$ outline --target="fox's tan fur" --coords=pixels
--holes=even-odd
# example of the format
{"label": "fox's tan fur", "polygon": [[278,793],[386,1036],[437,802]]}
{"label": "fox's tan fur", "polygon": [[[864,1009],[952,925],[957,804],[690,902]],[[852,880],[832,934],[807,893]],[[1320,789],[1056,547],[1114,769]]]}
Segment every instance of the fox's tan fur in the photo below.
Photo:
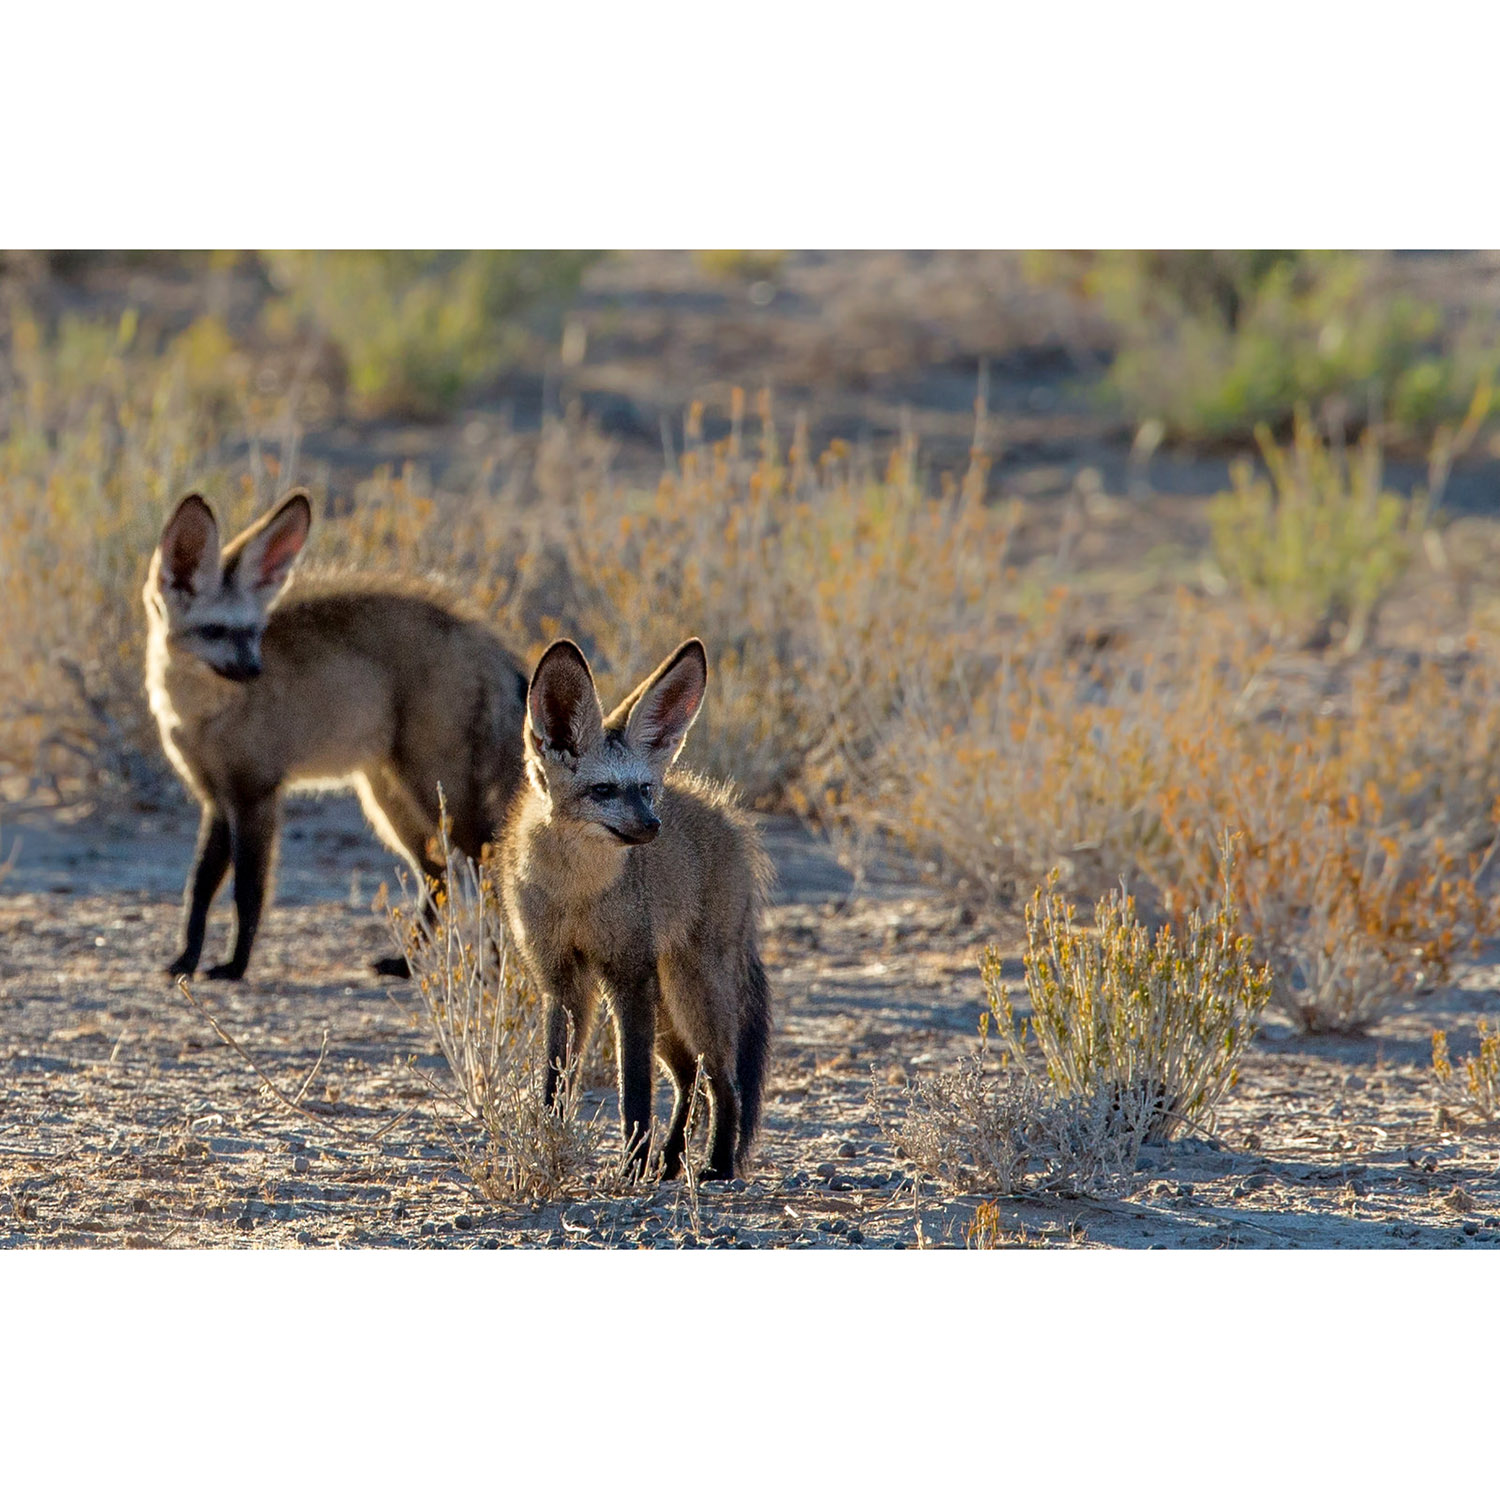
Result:
{"label": "fox's tan fur", "polygon": [[[185,946],[172,971],[191,974],[199,958],[207,907],[230,862],[234,864],[237,925],[234,953],[213,975],[234,978],[244,972],[269,875],[279,795],[284,788],[353,786],[379,837],[421,873],[439,873],[427,846],[438,830],[438,785],[442,787],[456,845],[475,858],[494,836],[521,777],[525,679],[519,662],[483,623],[466,617],[445,590],[425,580],[329,573],[297,577],[279,595],[272,575],[265,609],[232,587],[248,544],[300,497],[293,496],[217,555],[199,567],[185,589],[176,586],[200,539],[196,530],[187,543],[169,526],[151,564],[145,592],[148,613],[147,688],[166,752],[204,808],[199,857],[187,891]],[[248,680],[228,680],[198,652],[251,655],[258,647],[258,672]],[[233,621],[234,647],[199,639],[204,621]]]}
{"label": "fox's tan fur", "polygon": [[[586,1043],[600,992],[607,998],[617,1031],[622,1121],[627,1139],[639,1150],[649,1129],[652,1048],[672,1078],[677,1098],[662,1155],[669,1176],[680,1168],[693,1081],[701,1057],[712,1101],[708,1176],[729,1176],[744,1163],[758,1123],[770,1024],[770,999],[758,951],[759,919],[771,871],[752,823],[734,806],[730,788],[670,767],[701,701],[706,669],[700,642],[688,642],[605,720],[581,654],[569,642],[552,646],[532,676],[526,739],[528,783],[515,800],[499,850],[508,922],[529,972],[548,1003],[553,1088],[566,1062],[569,1020],[575,1048]],[[559,665],[581,706],[576,737],[555,725],[573,700],[546,702],[545,680]],[[655,698],[661,706],[655,744],[643,717]],[[621,791],[603,802],[589,789],[620,786]]]}

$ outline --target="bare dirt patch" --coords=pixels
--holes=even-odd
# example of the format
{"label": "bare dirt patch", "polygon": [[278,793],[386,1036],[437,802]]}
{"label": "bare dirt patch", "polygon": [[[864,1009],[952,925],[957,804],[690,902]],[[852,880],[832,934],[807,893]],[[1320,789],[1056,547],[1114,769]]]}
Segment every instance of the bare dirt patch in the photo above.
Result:
{"label": "bare dirt patch", "polygon": [[[51,814],[6,822],[23,840],[19,863],[0,895],[0,1246],[561,1246],[650,1245],[907,1247],[961,1244],[978,1202],[914,1177],[883,1139],[870,1097],[893,1109],[902,1079],[955,1063],[973,1044],[980,1000],[977,961],[987,939],[1015,953],[1018,933],[929,890],[884,877],[855,883],[811,836],[789,821],[767,825],[781,877],[765,941],[777,1008],[776,1048],[761,1142],[750,1182],[574,1201],[503,1208],[477,1198],[460,1171],[432,1098],[407,1065],[440,1074],[441,1061],[402,988],[373,978],[367,960],[390,942],[370,899],[395,872],[347,799],[290,804],[277,895],[245,984],[198,983],[197,994],[285,1091],[294,1093],[327,1050],[304,1101],[319,1118],[289,1115],[160,974],[173,948],[193,829],[185,811],[70,824]],[[1474,1019],[1495,1012],[1500,959],[1490,954],[1445,991],[1421,997],[1367,1040],[1305,1040],[1273,1024],[1256,1041],[1212,1135],[1146,1151],[1133,1192],[1115,1203],[1055,1198],[1001,1202],[1001,1225],[1017,1242],[1090,1246],[1456,1246],[1500,1244],[1499,1142],[1438,1128],[1430,1079],[1430,1030],[1447,1029],[1457,1055],[1472,1049]],[[211,942],[226,936],[222,904]],[[612,1093],[591,1096],[612,1116]]]}

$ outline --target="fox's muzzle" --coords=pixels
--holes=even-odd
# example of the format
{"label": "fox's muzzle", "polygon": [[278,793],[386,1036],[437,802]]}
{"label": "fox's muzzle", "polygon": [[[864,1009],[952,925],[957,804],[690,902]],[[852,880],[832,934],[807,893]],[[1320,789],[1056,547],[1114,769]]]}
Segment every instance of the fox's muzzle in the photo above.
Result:
{"label": "fox's muzzle", "polygon": [[623,843],[634,846],[649,843],[655,839],[660,829],[660,821],[653,816],[649,822],[644,822],[624,829],[609,824],[609,831]]}
{"label": "fox's muzzle", "polygon": [[262,664],[258,658],[242,657],[228,662],[213,664],[214,670],[221,676],[231,681],[240,683],[252,681],[262,674]]}
{"label": "fox's muzzle", "polygon": [[631,845],[641,845],[651,842],[657,835],[661,826],[660,820],[647,798],[637,789],[625,790],[622,797],[629,814],[629,821],[621,825],[608,824],[609,829],[621,842]]}

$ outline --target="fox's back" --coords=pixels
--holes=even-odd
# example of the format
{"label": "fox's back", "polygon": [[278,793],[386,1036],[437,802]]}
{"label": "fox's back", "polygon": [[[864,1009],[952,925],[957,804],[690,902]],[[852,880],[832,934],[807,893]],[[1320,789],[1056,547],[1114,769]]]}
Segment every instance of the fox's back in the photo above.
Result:
{"label": "fox's back", "polygon": [[171,735],[198,780],[245,774],[293,784],[342,781],[400,750],[405,758],[441,770],[482,757],[492,764],[475,770],[513,784],[518,774],[517,742],[524,716],[524,680],[519,663],[485,625],[468,617],[441,588],[425,581],[334,573],[297,578],[270,612],[261,642],[262,670],[250,683],[226,682],[186,652],[154,651],[153,704],[160,695],[170,707]]}

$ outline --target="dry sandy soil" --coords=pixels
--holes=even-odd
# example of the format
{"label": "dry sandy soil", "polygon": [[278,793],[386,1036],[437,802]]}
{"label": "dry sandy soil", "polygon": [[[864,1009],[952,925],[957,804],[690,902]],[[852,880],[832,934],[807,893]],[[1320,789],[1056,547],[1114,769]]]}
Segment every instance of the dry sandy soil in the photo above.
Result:
{"label": "dry sandy soil", "polygon": [[[886,878],[855,884],[825,850],[793,823],[770,822],[766,834],[781,875],[765,941],[779,1017],[764,1132],[749,1182],[682,1189],[503,1207],[478,1198],[457,1166],[434,1099],[406,1066],[443,1067],[404,987],[372,978],[366,960],[389,941],[370,900],[393,868],[344,798],[290,803],[279,890],[244,985],[198,983],[199,997],[282,1088],[295,1093],[327,1041],[326,1059],[308,1096],[321,1117],[290,1115],[160,975],[175,942],[178,892],[191,851],[193,825],[185,811],[70,824],[42,813],[7,825],[23,846],[0,899],[0,1246],[865,1246],[961,1245],[978,1199],[918,1181],[885,1141],[870,1102],[872,1079],[888,1109],[903,1078],[952,1064],[973,1044],[978,1004],[977,958],[987,937],[1016,952],[1015,929],[992,929],[944,896]],[[1494,959],[1392,1020],[1368,1041],[1304,1041],[1272,1023],[1263,1031],[1213,1132],[1143,1154],[1134,1190],[1117,1202],[1046,1198],[1003,1201],[1002,1224],[1016,1242],[1088,1247],[1466,1246],[1500,1243],[1497,1142],[1437,1127],[1427,1059],[1432,1026],[1449,1028],[1457,1054],[1472,1047],[1474,1016],[1497,1009]],[[226,937],[221,903],[210,944]]]}

